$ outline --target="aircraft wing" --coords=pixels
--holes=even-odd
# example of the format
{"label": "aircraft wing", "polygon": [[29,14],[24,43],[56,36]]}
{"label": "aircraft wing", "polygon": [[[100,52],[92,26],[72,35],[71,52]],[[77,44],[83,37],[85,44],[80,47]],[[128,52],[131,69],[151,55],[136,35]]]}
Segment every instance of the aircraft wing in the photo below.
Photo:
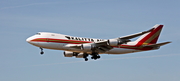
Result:
{"label": "aircraft wing", "polygon": [[152,31],[154,28],[151,29],[143,32],[138,33],[125,36],[117,38],[120,39],[131,39],[142,35]]}
{"label": "aircraft wing", "polygon": [[113,48],[114,47],[109,46],[107,42],[109,41],[104,41],[95,43],[96,45],[97,47],[98,45],[98,51],[105,52]]}

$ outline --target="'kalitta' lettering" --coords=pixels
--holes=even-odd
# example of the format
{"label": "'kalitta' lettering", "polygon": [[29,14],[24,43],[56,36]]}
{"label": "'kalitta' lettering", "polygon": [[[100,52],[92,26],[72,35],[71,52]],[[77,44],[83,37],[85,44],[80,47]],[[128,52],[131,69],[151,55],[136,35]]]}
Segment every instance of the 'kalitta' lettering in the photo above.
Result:
{"label": "'kalitta' lettering", "polygon": [[[96,40],[89,38],[83,38],[77,37],[65,36],[67,39],[72,40],[87,41],[91,41],[94,42]],[[97,39],[97,41],[103,41],[103,39]]]}

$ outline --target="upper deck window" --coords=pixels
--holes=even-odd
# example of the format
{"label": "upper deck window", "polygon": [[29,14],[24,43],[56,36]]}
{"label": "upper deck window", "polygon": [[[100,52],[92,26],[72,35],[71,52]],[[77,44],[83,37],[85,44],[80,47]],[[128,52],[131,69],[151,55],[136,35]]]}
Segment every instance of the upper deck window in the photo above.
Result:
{"label": "upper deck window", "polygon": [[41,33],[36,33],[36,35],[41,35]]}

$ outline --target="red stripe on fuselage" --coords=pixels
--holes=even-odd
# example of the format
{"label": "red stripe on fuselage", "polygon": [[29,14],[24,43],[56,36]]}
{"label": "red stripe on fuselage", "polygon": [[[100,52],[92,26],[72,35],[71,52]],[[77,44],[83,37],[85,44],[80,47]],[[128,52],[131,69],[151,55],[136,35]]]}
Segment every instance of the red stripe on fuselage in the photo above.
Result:
{"label": "red stripe on fuselage", "polygon": [[46,42],[59,43],[65,43],[72,44],[76,44],[89,43],[93,43],[90,41],[84,41],[72,40],[60,39],[46,38],[37,38],[30,41],[35,42]]}

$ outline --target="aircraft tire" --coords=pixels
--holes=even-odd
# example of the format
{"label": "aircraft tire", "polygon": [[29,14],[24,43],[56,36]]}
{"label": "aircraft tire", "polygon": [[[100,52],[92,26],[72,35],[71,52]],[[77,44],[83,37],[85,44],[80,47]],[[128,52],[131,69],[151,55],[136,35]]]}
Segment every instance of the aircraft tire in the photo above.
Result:
{"label": "aircraft tire", "polygon": [[41,55],[45,53],[44,52],[40,52]]}
{"label": "aircraft tire", "polygon": [[91,57],[91,59],[94,59],[94,57]]}
{"label": "aircraft tire", "polygon": [[88,58],[85,58],[85,61],[88,61]]}
{"label": "aircraft tire", "polygon": [[100,57],[101,56],[97,56],[98,60]]}

